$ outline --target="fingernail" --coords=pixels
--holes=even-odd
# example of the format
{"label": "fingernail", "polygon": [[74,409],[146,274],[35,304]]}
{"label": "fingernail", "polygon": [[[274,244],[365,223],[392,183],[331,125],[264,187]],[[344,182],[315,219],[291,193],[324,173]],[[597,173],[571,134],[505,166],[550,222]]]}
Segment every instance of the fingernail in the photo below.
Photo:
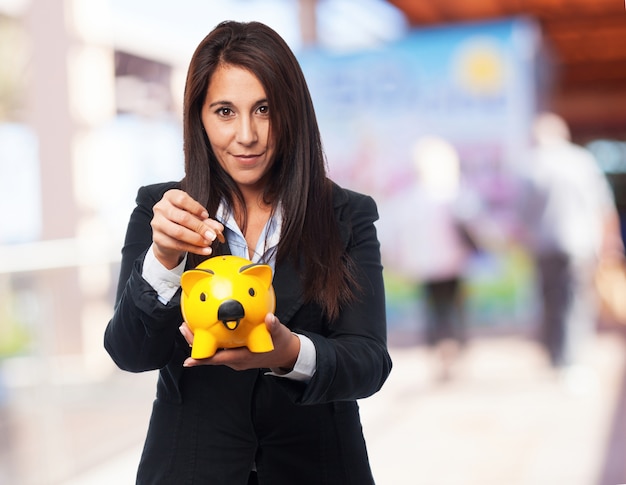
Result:
{"label": "fingernail", "polygon": [[212,242],[216,239],[217,236],[216,233],[215,233],[211,231],[206,231],[204,235],[208,239]]}
{"label": "fingernail", "polygon": [[207,211],[203,211],[201,215],[202,218],[204,219],[208,219],[209,215]]}

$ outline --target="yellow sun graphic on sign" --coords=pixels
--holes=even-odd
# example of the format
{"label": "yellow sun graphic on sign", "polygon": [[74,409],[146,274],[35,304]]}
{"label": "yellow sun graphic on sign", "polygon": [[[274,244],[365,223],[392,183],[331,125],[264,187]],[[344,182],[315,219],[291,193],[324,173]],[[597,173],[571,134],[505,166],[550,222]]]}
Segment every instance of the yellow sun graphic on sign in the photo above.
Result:
{"label": "yellow sun graphic on sign", "polygon": [[493,96],[502,93],[506,76],[506,69],[504,55],[496,42],[486,38],[474,38],[462,44],[453,60],[454,64],[454,78],[461,88],[473,95]]}

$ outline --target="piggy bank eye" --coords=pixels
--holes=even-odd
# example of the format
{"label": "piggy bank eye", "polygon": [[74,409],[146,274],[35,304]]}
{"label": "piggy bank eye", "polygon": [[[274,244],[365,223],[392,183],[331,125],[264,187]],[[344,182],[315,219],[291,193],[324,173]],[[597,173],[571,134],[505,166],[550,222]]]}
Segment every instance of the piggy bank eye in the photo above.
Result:
{"label": "piggy bank eye", "polygon": [[249,288],[248,292],[251,297],[255,296],[255,292],[254,288]]}
{"label": "piggy bank eye", "polygon": [[199,298],[200,296],[200,301],[204,302],[205,300],[206,302],[206,295],[203,291],[201,294],[200,292]]}

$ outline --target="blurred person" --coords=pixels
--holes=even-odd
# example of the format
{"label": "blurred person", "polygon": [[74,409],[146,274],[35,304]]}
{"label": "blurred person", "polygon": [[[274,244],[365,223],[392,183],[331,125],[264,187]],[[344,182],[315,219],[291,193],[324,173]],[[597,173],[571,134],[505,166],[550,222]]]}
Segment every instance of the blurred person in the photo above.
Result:
{"label": "blurred person", "polygon": [[524,238],[535,264],[541,301],[540,341],[545,350],[551,366],[560,371],[567,385],[577,386],[588,377],[588,371],[581,363],[583,347],[594,334],[598,316],[595,298],[594,277],[598,263],[603,258],[622,253],[623,249],[616,220],[617,214],[609,183],[590,151],[571,142],[569,127],[561,117],[553,113],[540,113],[535,119],[532,130],[534,145],[526,172],[521,208],[522,219],[525,229]]}
{"label": "blurred person", "polygon": [[[184,101],[184,135],[185,177],[179,182],[140,187],[122,251],[122,263],[114,314],[105,331],[105,347],[119,368],[133,372],[159,369],[157,394],[137,475],[137,484],[209,483],[214,484],[374,484],[356,401],[380,390],[392,367],[387,348],[385,301],[379,245],[374,224],[379,214],[372,198],[339,187],[328,178],[314,109],[302,71],[289,47],[271,28],[259,23],[223,22],[198,45],[189,66]],[[196,361],[189,356],[193,335],[182,319],[180,305],[180,275],[207,257],[231,253],[273,267],[277,309],[264,319],[276,349],[266,353],[252,353],[246,348],[220,350],[211,358]]]}
{"label": "blurred person", "polygon": [[473,203],[467,195],[462,196],[460,181],[460,161],[456,149],[445,139],[434,136],[424,136],[415,143],[412,153],[413,166],[416,179],[411,189],[396,200],[389,215],[390,220],[395,217],[387,232],[390,238],[384,245],[389,249],[387,260],[392,267],[415,283],[415,296],[423,295],[425,306],[425,336],[427,345],[433,349],[437,358],[437,375],[442,381],[452,377],[454,366],[466,339],[464,288],[464,279],[469,259],[476,248],[469,221]]}

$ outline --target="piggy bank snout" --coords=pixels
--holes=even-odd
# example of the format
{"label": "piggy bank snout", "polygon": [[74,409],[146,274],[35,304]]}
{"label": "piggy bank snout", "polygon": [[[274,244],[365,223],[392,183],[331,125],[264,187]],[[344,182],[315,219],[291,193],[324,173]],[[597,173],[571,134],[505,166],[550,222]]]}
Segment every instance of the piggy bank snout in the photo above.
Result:
{"label": "piggy bank snout", "polygon": [[224,326],[230,330],[234,330],[238,327],[240,320],[244,318],[245,312],[243,305],[239,301],[232,299],[222,302],[218,308],[218,320],[222,322]]}

